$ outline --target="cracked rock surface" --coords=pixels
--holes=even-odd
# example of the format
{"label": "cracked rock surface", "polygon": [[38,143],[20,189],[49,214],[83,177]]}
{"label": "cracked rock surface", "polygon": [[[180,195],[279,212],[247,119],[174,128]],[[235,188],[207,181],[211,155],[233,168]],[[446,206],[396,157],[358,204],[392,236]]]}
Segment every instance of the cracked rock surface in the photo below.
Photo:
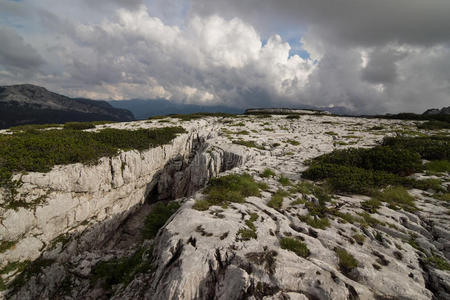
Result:
{"label": "cracked rock surface", "polygon": [[[117,157],[103,159],[98,166],[67,165],[55,167],[49,174],[31,173],[22,177],[24,188],[36,194],[49,194],[46,203],[33,210],[0,210],[0,235],[7,240],[19,240],[14,248],[0,254],[2,267],[14,261],[34,260],[39,257],[41,268],[27,278],[27,282],[6,296],[15,299],[450,299],[450,272],[426,263],[427,253],[450,259],[450,219],[448,202],[432,198],[432,192],[413,189],[408,191],[415,199],[417,211],[395,210],[384,205],[369,217],[378,220],[366,226],[359,219],[363,212],[360,204],[370,197],[359,195],[333,195],[327,207],[339,213],[328,218],[329,225],[324,228],[313,226],[301,218],[307,214],[306,203],[318,201],[316,196],[296,190],[283,197],[281,207],[274,208],[267,205],[273,194],[304,182],[300,175],[307,167],[308,160],[336,149],[352,147],[374,147],[385,136],[413,127],[415,123],[402,121],[306,115],[293,119],[275,115],[269,118],[250,116],[231,118],[209,118],[180,123],[189,132],[181,135],[170,144],[141,153],[132,151],[122,153]],[[232,203],[226,206],[212,206],[202,212],[193,208],[194,202],[205,197],[203,188],[211,177],[248,173],[258,182],[266,185],[260,196],[248,196],[243,203]],[[93,268],[100,262],[130,257],[138,250],[141,261],[149,261],[147,266],[131,273],[130,277],[106,287],[100,280],[93,280]],[[176,200],[182,205],[168,220],[154,240],[146,240],[141,234],[145,217],[152,209],[154,200]],[[310,253],[303,256],[281,246],[280,241],[284,238],[296,239],[306,246]],[[336,253],[342,248],[357,261],[357,266],[349,270],[344,270]],[[142,127],[163,126],[156,121],[148,122],[142,121],[101,126]],[[242,238],[240,230],[248,228],[250,218],[255,229],[255,238]],[[449,173],[440,176],[443,187],[450,185]],[[267,167],[274,172],[274,176],[261,176]],[[247,147],[242,141],[253,142],[254,147]],[[370,130],[375,126],[383,126],[384,130]],[[3,276],[16,276],[13,271]],[[288,185],[279,178],[288,178]],[[168,117],[169,122],[179,122]],[[355,220],[344,217],[354,216]]]}

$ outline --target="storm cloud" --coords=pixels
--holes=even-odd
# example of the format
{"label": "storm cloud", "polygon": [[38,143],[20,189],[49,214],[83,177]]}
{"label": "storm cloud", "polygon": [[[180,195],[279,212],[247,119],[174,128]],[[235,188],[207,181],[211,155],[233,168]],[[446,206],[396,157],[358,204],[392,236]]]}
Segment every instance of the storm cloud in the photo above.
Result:
{"label": "storm cloud", "polygon": [[52,5],[50,0],[16,2],[0,0],[1,16],[0,38],[8,43],[0,42],[0,84],[32,82],[65,94],[102,99],[163,98],[172,101],[207,105],[222,104],[238,107],[315,105],[319,106],[340,105],[359,113],[372,113],[410,111],[420,112],[430,107],[440,107],[450,104],[450,20],[445,12],[450,11],[450,2],[446,0],[396,0],[365,1],[347,0],[297,1],[243,0],[238,1],[192,0],[75,1],[62,0]]}

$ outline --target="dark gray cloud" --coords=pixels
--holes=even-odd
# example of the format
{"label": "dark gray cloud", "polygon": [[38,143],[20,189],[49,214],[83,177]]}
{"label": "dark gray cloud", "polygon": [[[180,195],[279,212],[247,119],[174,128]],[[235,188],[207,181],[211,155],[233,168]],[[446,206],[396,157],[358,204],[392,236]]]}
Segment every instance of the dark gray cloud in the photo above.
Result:
{"label": "dark gray cloud", "polygon": [[0,27],[0,67],[3,67],[7,69],[20,70],[25,70],[32,71],[44,63],[43,59],[35,49],[30,45],[26,43],[23,38],[16,33],[13,29],[5,27]]}
{"label": "dark gray cloud", "polygon": [[[150,98],[164,98],[172,101],[208,105],[221,104],[242,107],[313,105],[321,106],[336,105],[352,109],[356,112],[371,113],[410,111],[421,112],[427,108],[447,105],[450,101],[450,55],[447,13],[450,1],[432,0],[427,1],[409,0],[351,0],[293,1],[245,0],[237,1],[197,0],[105,1],[80,1],[75,7],[72,0],[49,0],[14,2],[0,0],[1,17],[6,27],[2,30],[8,45],[0,44],[0,84],[30,81],[68,95],[105,99]],[[307,60],[292,54],[293,47],[298,51],[307,51],[311,58]],[[285,41],[301,37],[301,43],[289,44]]]}
{"label": "dark gray cloud", "polygon": [[429,45],[450,41],[450,18],[448,17],[450,9],[450,1],[446,0],[355,0],[311,0],[231,0],[227,1],[215,0],[193,0],[193,12],[205,15],[216,13],[230,17],[237,16],[254,24],[258,24],[266,30],[283,27],[296,25],[310,28],[324,39],[334,43],[354,44],[369,46],[374,46],[393,41],[400,43],[419,44]]}

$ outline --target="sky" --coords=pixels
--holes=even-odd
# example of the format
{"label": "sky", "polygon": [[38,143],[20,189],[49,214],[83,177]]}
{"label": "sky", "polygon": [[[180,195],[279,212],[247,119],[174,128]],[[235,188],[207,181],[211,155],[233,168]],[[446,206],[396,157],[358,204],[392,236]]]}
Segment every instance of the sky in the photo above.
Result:
{"label": "sky", "polygon": [[444,0],[162,0],[0,0],[0,85],[31,83],[68,96],[118,100],[131,99],[166,99],[173,102],[206,105],[224,105],[241,108],[256,107],[293,107],[302,104],[324,107],[341,106],[356,113],[421,112],[433,107],[450,106],[450,0]]}

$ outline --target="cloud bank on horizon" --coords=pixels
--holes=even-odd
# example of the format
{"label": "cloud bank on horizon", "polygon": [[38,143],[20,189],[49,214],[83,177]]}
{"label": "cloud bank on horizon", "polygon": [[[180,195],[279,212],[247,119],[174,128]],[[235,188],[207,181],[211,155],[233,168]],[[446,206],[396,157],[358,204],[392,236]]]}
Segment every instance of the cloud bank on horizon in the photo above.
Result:
{"label": "cloud bank on horizon", "polygon": [[210,0],[58,0],[24,0],[20,1],[0,0],[0,84],[34,83],[65,95],[98,99],[164,98],[176,102],[209,105],[222,104],[235,107],[294,107],[298,104],[321,106],[342,106],[359,113],[376,113],[410,111],[421,112],[428,108],[450,106],[450,0],[315,0],[230,0],[226,1]]}

